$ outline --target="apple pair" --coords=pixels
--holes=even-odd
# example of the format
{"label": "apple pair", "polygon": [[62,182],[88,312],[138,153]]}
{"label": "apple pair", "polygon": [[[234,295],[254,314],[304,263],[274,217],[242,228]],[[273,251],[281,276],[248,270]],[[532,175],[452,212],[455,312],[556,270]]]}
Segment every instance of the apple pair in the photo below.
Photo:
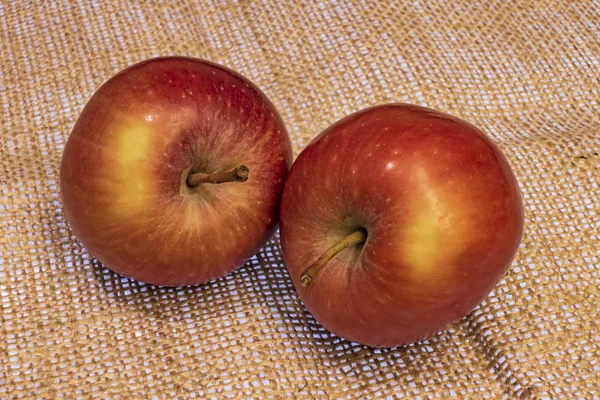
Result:
{"label": "apple pair", "polygon": [[374,346],[393,346],[411,343],[435,333],[467,314],[489,293],[504,274],[516,252],[523,229],[522,204],[516,180],[504,155],[479,129],[457,118],[422,107],[398,104],[373,107],[344,118],[317,136],[292,164],[291,144],[284,123],[268,98],[246,78],[222,66],[191,58],[173,57],[148,60],[125,69],[102,85],[84,108],[66,144],[62,160],[60,180],[64,213],[74,232],[91,254],[116,272],[149,283],[171,286],[203,283],[234,271],[264,245],[280,221],[283,256],[294,285],[307,308],[326,329],[347,339]]}

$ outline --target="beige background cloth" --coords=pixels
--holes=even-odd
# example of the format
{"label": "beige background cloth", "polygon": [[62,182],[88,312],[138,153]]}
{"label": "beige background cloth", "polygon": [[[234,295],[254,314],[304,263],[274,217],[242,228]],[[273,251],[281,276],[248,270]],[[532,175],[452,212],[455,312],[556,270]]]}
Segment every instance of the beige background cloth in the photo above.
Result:
{"label": "beige background cloth", "polygon": [[[600,26],[600,1],[347,1],[153,1],[145,4],[123,1],[6,1],[0,2],[1,191],[0,218],[0,398],[256,398],[369,398],[388,396],[430,398],[598,398],[600,394],[600,232]],[[366,106],[395,101],[417,103],[455,114],[479,126],[499,143],[514,167],[523,192],[527,218],[524,242],[507,276],[481,306],[463,320],[428,340],[403,348],[378,350],[347,342],[327,333],[304,309],[285,270],[276,238],[236,273],[203,286],[172,289],[150,286],[116,276],[89,256],[73,236],[62,215],[58,185],[59,162],[67,136],[86,101],[100,84],[123,67],[149,57],[176,54],[206,58],[237,70],[259,85],[277,106],[290,131],[296,156],[317,133],[338,119]]]}

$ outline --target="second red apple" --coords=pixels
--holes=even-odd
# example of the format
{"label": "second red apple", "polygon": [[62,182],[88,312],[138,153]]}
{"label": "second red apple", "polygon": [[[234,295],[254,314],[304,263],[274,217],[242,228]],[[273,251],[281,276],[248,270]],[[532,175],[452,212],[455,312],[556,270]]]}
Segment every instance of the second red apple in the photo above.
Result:
{"label": "second red apple", "polygon": [[402,104],[389,104],[360,111],[336,123],[314,139],[296,160],[286,182],[282,199],[280,225],[284,260],[300,297],[313,316],[327,329],[341,337],[367,345],[386,347],[409,344],[438,332],[466,315],[486,297],[506,272],[519,246],[523,228],[523,208],[517,181],[505,157],[498,147],[476,127],[458,118],[426,108]]}

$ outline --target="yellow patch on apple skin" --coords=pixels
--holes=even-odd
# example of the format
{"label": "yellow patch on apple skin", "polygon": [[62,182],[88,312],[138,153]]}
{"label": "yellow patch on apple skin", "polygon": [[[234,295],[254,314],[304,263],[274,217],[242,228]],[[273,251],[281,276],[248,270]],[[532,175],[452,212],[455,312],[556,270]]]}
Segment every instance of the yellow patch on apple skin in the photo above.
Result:
{"label": "yellow patch on apple skin", "polygon": [[116,161],[123,166],[136,165],[145,160],[149,141],[149,127],[141,124],[131,126],[127,126],[122,129],[116,134],[115,147]]}
{"label": "yellow patch on apple skin", "polygon": [[111,198],[112,207],[110,211],[116,219],[128,218],[141,212],[150,204],[149,198],[152,194],[151,182],[149,181],[150,158],[153,152],[150,148],[151,144],[151,127],[142,121],[130,118],[122,117],[116,120],[112,131],[111,140],[105,150],[105,157],[110,156],[112,167],[107,172],[104,182],[105,191]]}
{"label": "yellow patch on apple skin", "polygon": [[409,218],[406,222],[406,239],[403,249],[404,257],[411,271],[411,275],[417,280],[438,278],[443,280],[457,260],[469,246],[468,221],[464,207],[469,207],[461,194],[431,180],[424,169],[419,169],[415,177],[417,184],[413,188],[418,188],[414,195]]}
{"label": "yellow patch on apple skin", "polygon": [[420,274],[431,272],[435,267],[437,263],[441,238],[444,232],[437,225],[435,219],[427,216],[419,216],[411,224],[409,231],[409,235],[410,239],[407,245],[406,252],[408,260],[412,269]]}

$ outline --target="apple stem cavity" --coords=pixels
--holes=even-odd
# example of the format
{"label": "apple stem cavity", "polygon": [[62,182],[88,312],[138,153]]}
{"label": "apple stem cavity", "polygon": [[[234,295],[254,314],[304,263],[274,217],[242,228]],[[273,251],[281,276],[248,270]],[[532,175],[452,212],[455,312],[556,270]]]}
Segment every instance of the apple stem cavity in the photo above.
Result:
{"label": "apple stem cavity", "polygon": [[211,173],[209,174],[201,172],[190,174],[187,179],[187,186],[194,187],[202,183],[214,183],[237,182],[244,182],[248,179],[249,169],[244,165],[240,165],[229,171],[218,173]]}
{"label": "apple stem cavity", "polygon": [[342,251],[348,247],[366,242],[367,232],[363,229],[358,229],[331,247],[320,256],[315,263],[302,272],[300,279],[302,286],[306,287],[310,285],[321,269],[325,267],[329,261]]}

